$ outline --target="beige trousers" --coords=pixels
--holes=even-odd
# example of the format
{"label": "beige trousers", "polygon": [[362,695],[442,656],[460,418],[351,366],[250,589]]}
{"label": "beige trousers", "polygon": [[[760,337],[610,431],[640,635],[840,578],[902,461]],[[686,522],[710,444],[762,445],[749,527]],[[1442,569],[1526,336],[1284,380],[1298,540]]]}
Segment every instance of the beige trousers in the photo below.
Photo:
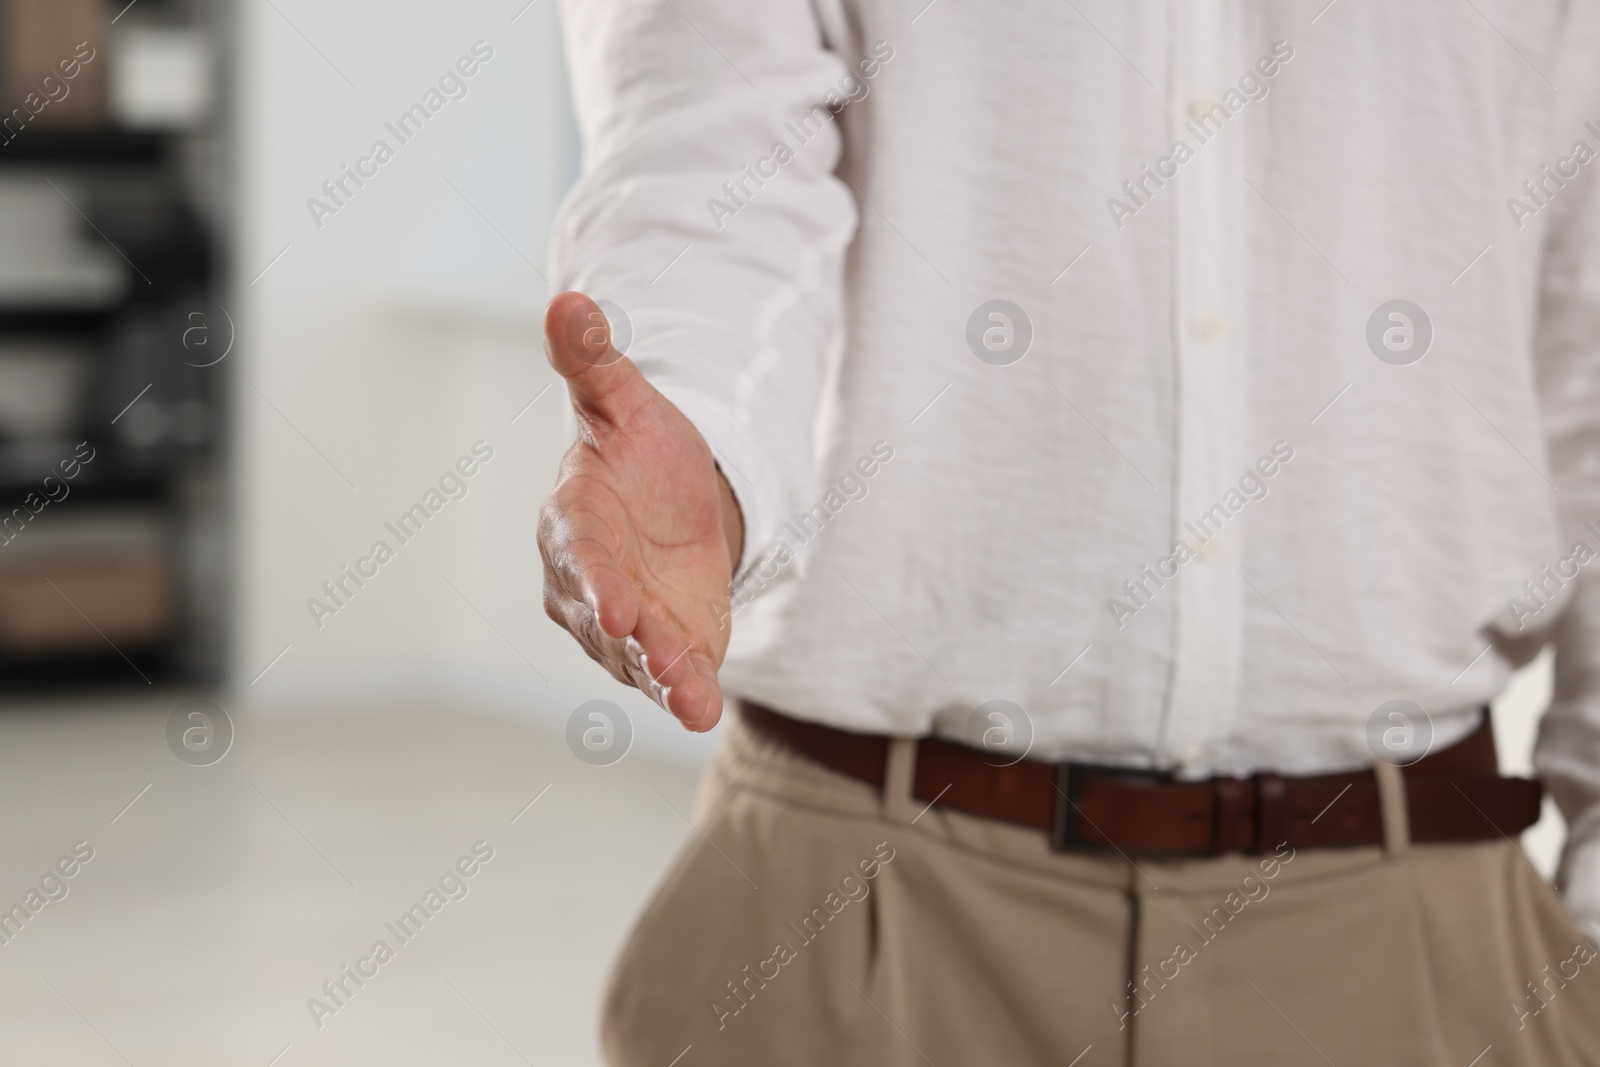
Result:
{"label": "beige trousers", "polygon": [[605,1006],[602,1041],[614,1067],[741,1065],[997,1067],[1142,1065],[1487,1067],[1600,1064],[1600,960],[1559,899],[1510,842],[1407,846],[1403,818],[1391,820],[1388,847],[1172,860],[1052,851],[1041,833],[909,801],[910,745],[896,745],[884,794],[793,754],[734,721],[707,776],[695,820],[698,829],[633,932],[613,975]]}

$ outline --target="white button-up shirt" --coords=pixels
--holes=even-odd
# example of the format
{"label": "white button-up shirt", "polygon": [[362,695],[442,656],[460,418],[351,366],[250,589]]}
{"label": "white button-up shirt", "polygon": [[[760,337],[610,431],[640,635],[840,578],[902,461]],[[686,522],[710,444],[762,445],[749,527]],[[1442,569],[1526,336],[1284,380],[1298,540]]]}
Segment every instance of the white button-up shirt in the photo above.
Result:
{"label": "white button-up shirt", "polygon": [[855,730],[965,737],[999,707],[1039,757],[1174,768],[1184,774],[1313,773],[1368,764],[1393,738],[1442,746],[1462,737],[1517,664],[1550,639],[1558,643],[1556,700],[1544,720],[1537,762],[1573,824],[1564,872],[1574,910],[1600,918],[1600,266],[1600,31],[1595,3],[1275,4],[1245,0],[966,3],[959,0],[570,0],[564,13],[586,164],[557,228],[554,280],[601,298],[631,325],[630,357],[703,431],[739,498],[748,529],[723,680],[728,690],[799,716]]}

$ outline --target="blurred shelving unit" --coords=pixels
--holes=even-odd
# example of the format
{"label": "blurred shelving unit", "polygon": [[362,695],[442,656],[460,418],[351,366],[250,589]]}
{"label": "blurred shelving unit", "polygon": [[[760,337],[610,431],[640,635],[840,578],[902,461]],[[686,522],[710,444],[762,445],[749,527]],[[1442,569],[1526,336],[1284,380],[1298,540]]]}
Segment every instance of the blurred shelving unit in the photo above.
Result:
{"label": "blurred shelving unit", "polygon": [[228,29],[225,4],[181,0],[0,0],[0,685],[8,690],[217,678],[224,643],[227,399],[233,325],[227,311],[227,137],[223,61]]}

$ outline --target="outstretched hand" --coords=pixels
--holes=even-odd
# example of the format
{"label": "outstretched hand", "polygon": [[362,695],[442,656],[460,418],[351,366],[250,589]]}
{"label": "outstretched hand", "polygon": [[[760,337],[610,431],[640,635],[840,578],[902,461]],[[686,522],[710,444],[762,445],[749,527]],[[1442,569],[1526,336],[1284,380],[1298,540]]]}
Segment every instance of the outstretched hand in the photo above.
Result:
{"label": "outstretched hand", "polygon": [[581,293],[565,292],[550,301],[545,320],[546,351],[551,364],[566,381],[580,432],[563,459],[557,483],[541,507],[537,540],[544,563],[544,609],[618,680],[641,689],[693,731],[708,731],[720,718],[723,696],[716,676],[728,644],[730,582],[742,548],[743,528],[739,507],[705,440],[683,414],[641,375],[633,363],[611,346],[610,326],[596,305]]}

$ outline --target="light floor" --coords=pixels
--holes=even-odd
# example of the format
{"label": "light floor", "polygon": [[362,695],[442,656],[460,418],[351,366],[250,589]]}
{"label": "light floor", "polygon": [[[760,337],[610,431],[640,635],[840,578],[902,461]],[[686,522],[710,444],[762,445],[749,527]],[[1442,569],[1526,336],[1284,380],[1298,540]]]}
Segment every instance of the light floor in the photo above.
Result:
{"label": "light floor", "polygon": [[[610,768],[586,767],[547,728],[464,711],[236,717],[237,735],[229,755],[209,768],[181,763],[166,746],[166,719],[184,694],[162,694],[140,702],[59,703],[0,708],[0,909],[9,909],[81,840],[94,855],[0,950],[0,1064],[87,1067],[253,1067],[597,1064],[597,1001],[608,967],[635,914],[685,838],[697,773],[688,763],[663,763],[635,750]],[[387,928],[481,840],[494,850],[491,859],[404,945]],[[306,1002],[382,938],[395,952],[337,1011],[316,1024]]]}

